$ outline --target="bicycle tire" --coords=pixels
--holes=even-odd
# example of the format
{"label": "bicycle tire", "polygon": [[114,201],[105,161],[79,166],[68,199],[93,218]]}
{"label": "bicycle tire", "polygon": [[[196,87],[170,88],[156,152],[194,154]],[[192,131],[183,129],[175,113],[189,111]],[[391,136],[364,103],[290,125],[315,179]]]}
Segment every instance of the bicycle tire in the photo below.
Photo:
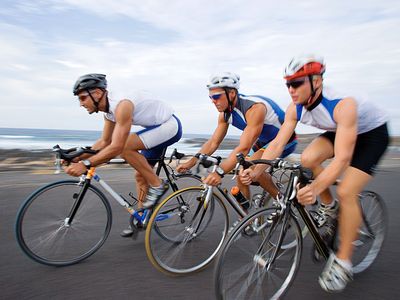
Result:
{"label": "bicycle tire", "polygon": [[17,214],[15,229],[17,242],[24,253],[33,260],[39,263],[52,266],[65,266],[75,264],[87,258],[96,252],[103,244],[107,238],[111,228],[112,220],[111,208],[107,199],[101,191],[93,185],[89,186],[72,222],[69,226],[66,226],[66,218],[82,187],[77,180],[64,180],[48,184],[40,188],[31,194],[22,205]]}
{"label": "bicycle tire", "polygon": [[[201,177],[195,174],[187,173],[182,173],[180,174],[176,174],[175,177],[175,182],[177,185],[179,190],[184,188],[193,186],[197,186],[197,182],[199,187],[202,183],[202,181]],[[181,182],[184,180],[188,180],[186,179],[190,179],[190,181],[183,183]],[[177,190],[173,190],[174,192]]]}
{"label": "bicycle tire", "polygon": [[159,204],[152,214],[146,230],[145,244],[147,255],[150,261],[157,269],[166,274],[171,275],[183,275],[197,272],[205,268],[215,257],[221,247],[228,230],[229,223],[227,210],[220,196],[214,194],[207,207],[205,207],[204,198],[205,187],[188,187],[172,194]]}
{"label": "bicycle tire", "polygon": [[[195,235],[200,236],[208,226],[211,221],[213,217],[215,206],[214,200],[209,203],[207,210],[208,212],[208,218],[205,220],[203,220],[204,224],[197,233],[198,234]],[[165,234],[164,231],[159,228],[157,222],[154,225],[154,229],[158,234],[158,235],[166,241],[174,243],[182,241],[180,240],[182,239],[177,239],[173,236]],[[168,209],[171,211],[175,210],[177,206],[181,205],[181,203],[184,203],[185,199],[184,200],[182,196],[177,196],[177,198],[176,205],[172,203],[172,207]],[[156,221],[158,221],[158,219],[163,218],[164,213],[165,214],[169,212],[163,210],[160,214]]]}
{"label": "bicycle tire", "polygon": [[[294,279],[300,264],[302,252],[302,237],[300,228],[296,219],[291,215],[288,216],[288,221],[284,223],[282,218],[278,217],[271,217],[271,213],[276,212],[275,208],[264,208],[254,212],[241,221],[228,237],[217,259],[214,274],[215,291],[217,299],[277,299],[283,296],[290,286]],[[292,241],[293,237],[293,234],[297,242],[294,247],[284,249],[281,247],[277,249],[278,244],[285,244],[285,239]],[[260,218],[264,220],[270,220],[270,222],[265,222],[257,227],[252,227],[256,220]],[[280,243],[279,241],[282,230],[285,226],[286,232]],[[273,262],[269,261],[273,255],[274,251],[278,251]],[[273,290],[273,286],[279,279],[283,282],[277,286]],[[285,265],[287,269],[285,272]]]}

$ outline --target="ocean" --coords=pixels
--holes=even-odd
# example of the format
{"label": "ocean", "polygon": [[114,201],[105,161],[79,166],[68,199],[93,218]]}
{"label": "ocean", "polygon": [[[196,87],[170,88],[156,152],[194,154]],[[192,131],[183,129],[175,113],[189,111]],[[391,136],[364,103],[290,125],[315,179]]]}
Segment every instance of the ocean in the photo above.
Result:
{"label": "ocean", "polygon": [[[91,146],[101,135],[101,131],[67,130],[45,129],[2,128],[1,128],[0,129],[0,149],[42,150],[51,149],[54,145],[58,144],[63,148],[70,148],[80,146]],[[210,137],[209,135],[195,134],[184,134],[180,141],[169,147],[167,154],[171,153],[175,147],[180,152],[187,154],[194,154],[198,152],[203,142]],[[219,150],[214,154],[226,157],[230,152],[230,150]],[[236,139],[239,137],[231,137]]]}

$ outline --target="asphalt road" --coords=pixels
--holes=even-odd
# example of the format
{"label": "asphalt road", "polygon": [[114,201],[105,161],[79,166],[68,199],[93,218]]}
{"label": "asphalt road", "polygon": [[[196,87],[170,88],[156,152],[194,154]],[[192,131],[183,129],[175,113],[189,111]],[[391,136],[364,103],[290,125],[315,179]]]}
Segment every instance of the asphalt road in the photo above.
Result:
{"label": "asphalt road", "polygon": [[[144,247],[144,231],[136,240],[120,238],[119,232],[127,225],[128,215],[117,203],[112,202],[113,214],[113,227],[107,241],[99,251],[86,260],[76,265],[58,268],[41,265],[27,258],[17,245],[14,235],[15,216],[19,207],[26,197],[38,187],[52,181],[58,180],[67,176],[61,175],[36,174],[25,171],[0,172],[0,299],[153,299],[157,298],[172,299],[214,299],[213,264],[200,273],[184,277],[169,277],[157,271],[147,259]],[[321,290],[316,280],[324,264],[314,264],[310,257],[311,240],[306,237],[301,266],[294,283],[285,299],[377,299],[400,299],[399,275],[400,259],[400,218],[396,216],[400,208],[399,195],[400,167],[386,167],[379,172],[369,188],[379,193],[385,200],[389,213],[389,231],[383,250],[374,264],[365,272],[357,276],[344,292],[337,294],[328,294]],[[104,169],[98,171],[112,187],[121,193],[126,194],[133,189],[132,180],[132,171],[128,169],[111,170]],[[231,181],[226,181],[227,185],[231,185]]]}

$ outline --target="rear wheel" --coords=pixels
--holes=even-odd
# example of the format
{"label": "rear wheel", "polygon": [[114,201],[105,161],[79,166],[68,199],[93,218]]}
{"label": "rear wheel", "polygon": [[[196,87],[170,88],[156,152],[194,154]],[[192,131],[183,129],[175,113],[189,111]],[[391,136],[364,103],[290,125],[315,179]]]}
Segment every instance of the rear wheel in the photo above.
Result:
{"label": "rear wheel", "polygon": [[358,239],[353,242],[354,250],[352,258],[353,268],[353,273],[360,273],[369,267],[374,261],[378,255],[382,247],[387,231],[387,212],[382,198],[377,193],[370,191],[364,191],[359,195],[360,205],[362,212],[362,222],[359,231]]}

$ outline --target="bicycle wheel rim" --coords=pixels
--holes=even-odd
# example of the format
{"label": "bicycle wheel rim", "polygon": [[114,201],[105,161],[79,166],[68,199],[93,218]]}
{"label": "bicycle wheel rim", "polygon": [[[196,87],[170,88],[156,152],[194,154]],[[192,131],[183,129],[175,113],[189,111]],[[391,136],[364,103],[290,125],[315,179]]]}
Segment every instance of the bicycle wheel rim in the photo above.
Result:
{"label": "bicycle wheel rim", "polygon": [[[285,249],[280,248],[276,259],[271,265],[267,262],[278,243],[277,238],[282,228],[283,224],[275,221],[269,224],[265,223],[259,227],[266,226],[260,232],[251,234],[248,229],[254,224],[256,219],[263,217],[267,221],[268,217],[275,209],[267,208],[255,212],[245,218],[229,236],[221,251],[216,264],[215,273],[215,288],[217,299],[277,299],[283,295],[288,289],[294,278],[300,263],[302,248],[302,239],[300,229],[295,219],[290,216],[287,231],[294,231],[297,239],[296,247]],[[257,251],[261,248],[264,251]],[[262,243],[265,247],[261,247]],[[288,259],[286,263],[284,259]],[[284,243],[285,237],[282,242]]]}
{"label": "bicycle wheel rim", "polygon": [[[213,195],[213,199],[209,202],[207,207],[204,207],[204,201],[198,199],[204,191],[204,187],[190,187],[178,191],[171,195],[160,204],[153,213],[146,230],[146,237],[145,241],[148,258],[157,269],[169,275],[183,275],[199,271],[206,267],[214,258],[221,247],[228,229],[228,221],[226,208],[221,200],[217,195]],[[197,216],[194,218],[196,210],[199,209]],[[184,203],[178,202],[184,198]]]}
{"label": "bicycle wheel rim", "polygon": [[30,195],[18,212],[16,224],[16,237],[19,245],[25,254],[38,263],[55,266],[62,266],[74,264],[92,255],[102,246],[109,234],[112,222],[111,209],[105,197],[97,188],[90,186],[76,214],[72,223],[68,226],[66,222],[66,218],[72,206],[74,199],[81,188],[76,180],[68,180],[49,184]]}

